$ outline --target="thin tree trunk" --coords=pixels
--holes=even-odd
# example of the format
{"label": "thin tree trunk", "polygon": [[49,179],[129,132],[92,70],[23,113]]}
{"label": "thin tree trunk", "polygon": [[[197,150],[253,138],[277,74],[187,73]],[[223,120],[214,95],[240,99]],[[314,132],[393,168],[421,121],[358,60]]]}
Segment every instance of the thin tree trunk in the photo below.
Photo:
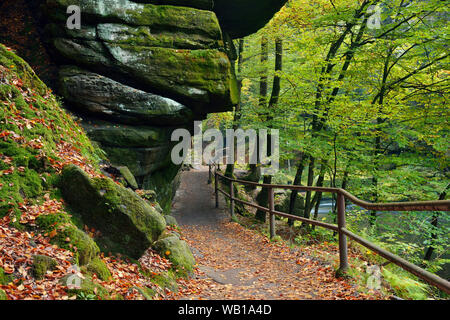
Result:
{"label": "thin tree trunk", "polygon": [[[434,211],[436,212],[433,212],[431,224],[432,224],[434,231],[431,236],[431,243],[429,247],[427,249],[424,256],[423,260],[427,261],[431,261],[432,255],[435,249],[435,245],[437,238],[437,234],[438,222],[439,212]],[[450,186],[449,184],[444,191],[440,194],[439,199],[440,200],[445,200],[447,190]]]}
{"label": "thin tree trunk", "polygon": [[[242,83],[241,73],[242,67],[242,55],[244,48],[244,40],[240,38],[238,49],[238,59],[237,78],[239,94],[239,101],[235,108],[234,112],[233,125],[233,129],[236,130],[239,126],[240,119],[241,115],[241,104],[240,99],[241,95]],[[226,166],[225,176],[229,177],[233,177],[234,173],[234,167],[235,167],[234,163],[231,163]],[[234,151],[234,161],[236,161],[237,152],[235,146]],[[235,141],[232,142],[235,144]]]}
{"label": "thin tree trunk", "polygon": [[[312,201],[310,208],[314,207],[315,209],[313,217],[314,220],[317,220],[319,207],[322,197],[322,192],[316,192]],[[322,187],[323,185],[325,172],[325,168],[326,168],[325,164],[322,164],[321,167],[319,176],[318,180],[316,184],[317,187]]]}
{"label": "thin tree trunk", "polygon": [[[281,38],[277,38],[275,41],[275,73],[273,81],[272,91],[271,96],[268,107],[269,112],[273,112],[276,107],[278,103],[281,87],[281,78],[279,73],[282,69],[283,47],[283,43]],[[257,198],[258,204],[262,206],[267,207],[268,203],[268,190],[265,188],[263,188]],[[266,218],[266,212],[259,210],[255,214],[256,219],[260,220],[265,222]],[[267,138],[267,155],[271,156],[272,145],[271,142],[272,141],[270,133]],[[272,180],[272,175],[265,175],[263,179],[263,184],[271,184]],[[273,128],[272,127],[273,114],[269,114],[267,118],[268,126],[269,128]]]}
{"label": "thin tree trunk", "polygon": [[[294,178],[293,186],[294,185],[301,185],[302,176],[303,174],[305,161],[307,160],[308,156],[306,155],[302,152],[300,155],[300,160],[299,158],[296,174]],[[298,194],[298,190],[292,190],[291,193],[290,198],[289,209],[288,213],[290,214],[294,214],[295,205],[297,198]],[[294,220],[288,218],[288,222],[289,226],[293,226]]]}
{"label": "thin tree trunk", "polygon": [[[312,186],[313,184],[314,176],[314,172],[315,158],[312,156],[310,156],[309,166],[308,169],[308,173],[307,186]],[[310,217],[309,212],[310,214],[311,196],[312,191],[307,191],[305,201],[305,206],[304,215],[305,219]]]}

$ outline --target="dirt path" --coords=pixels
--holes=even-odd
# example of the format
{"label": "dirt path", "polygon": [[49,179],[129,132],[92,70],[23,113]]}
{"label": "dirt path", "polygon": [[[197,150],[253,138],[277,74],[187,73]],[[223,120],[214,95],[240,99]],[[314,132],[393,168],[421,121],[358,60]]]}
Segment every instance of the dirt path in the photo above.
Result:
{"label": "dirt path", "polygon": [[[198,264],[194,277],[191,281],[186,281],[185,286],[175,298],[180,299],[333,299],[368,299],[367,295],[359,293],[356,287],[343,280],[336,280],[332,266],[310,257],[299,249],[291,249],[282,243],[272,243],[265,237],[230,220],[226,210],[214,208],[213,186],[207,184],[208,175],[207,166],[199,169],[183,172],[181,184],[174,201],[173,214],[177,219],[184,236],[191,247]],[[224,201],[221,196],[220,208],[226,208]]]}

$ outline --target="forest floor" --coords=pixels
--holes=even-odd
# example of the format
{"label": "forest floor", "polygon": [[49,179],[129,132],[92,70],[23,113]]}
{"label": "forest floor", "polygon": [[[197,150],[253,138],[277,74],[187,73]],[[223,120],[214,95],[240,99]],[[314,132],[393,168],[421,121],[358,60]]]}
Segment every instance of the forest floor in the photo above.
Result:
{"label": "forest floor", "polygon": [[[272,242],[258,231],[249,229],[236,222],[231,222],[229,216],[224,209],[215,209],[212,185],[207,185],[208,173],[207,166],[183,172],[180,188],[177,193],[172,211],[178,222],[184,238],[190,245],[198,265],[193,278],[188,281],[179,281],[182,285],[178,293],[173,294],[174,299],[240,299],[244,300],[289,299],[344,299],[348,300],[359,299],[384,299],[380,294],[360,287],[348,279],[336,278],[333,265],[314,256],[305,248],[291,248],[283,242]],[[220,208],[226,208],[225,200],[221,197]],[[325,256],[330,252],[323,252]]]}

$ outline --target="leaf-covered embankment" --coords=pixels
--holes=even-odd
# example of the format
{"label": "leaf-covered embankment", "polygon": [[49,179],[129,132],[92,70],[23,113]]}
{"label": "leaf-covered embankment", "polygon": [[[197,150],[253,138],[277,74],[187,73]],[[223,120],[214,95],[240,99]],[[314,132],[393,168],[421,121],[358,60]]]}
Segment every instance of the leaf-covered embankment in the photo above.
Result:
{"label": "leaf-covered embankment", "polygon": [[[60,103],[46,86],[35,74],[28,64],[16,55],[10,48],[0,45],[0,259],[0,299],[129,299],[162,298],[169,287],[174,288],[174,275],[177,270],[170,262],[171,254],[168,250],[164,259],[150,248],[137,262],[127,259],[101,252],[96,240],[101,237],[101,232],[85,223],[80,215],[64,202],[60,187],[63,168],[75,165],[86,176],[86,180],[100,183],[103,189],[97,191],[106,198],[97,201],[104,201],[113,192],[126,190],[119,183],[115,183],[101,172],[99,162],[103,153],[89,141],[82,128],[61,107]],[[143,211],[139,213],[147,217],[149,211],[155,210],[136,195],[135,201]],[[165,227],[164,220],[160,225],[160,229]],[[79,283],[73,279],[81,279]]]}

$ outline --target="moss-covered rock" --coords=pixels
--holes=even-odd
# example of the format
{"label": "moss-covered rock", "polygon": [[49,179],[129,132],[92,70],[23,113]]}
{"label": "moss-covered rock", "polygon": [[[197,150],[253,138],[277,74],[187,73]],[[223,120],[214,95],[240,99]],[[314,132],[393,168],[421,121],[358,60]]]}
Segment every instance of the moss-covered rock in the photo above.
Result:
{"label": "moss-covered rock", "polygon": [[93,273],[97,275],[100,280],[106,281],[110,280],[111,276],[111,274],[108,268],[104,262],[98,257],[95,257],[91,262],[84,267],[88,273]]}
{"label": "moss-covered rock", "polygon": [[134,82],[139,82],[141,87],[150,89],[155,93],[182,103],[198,114],[206,114],[210,112],[226,111],[239,102],[237,81],[231,67],[231,62],[226,54],[218,50],[205,49],[193,50],[138,46],[125,44],[109,43],[102,43],[95,41],[72,39],[57,38],[53,40],[53,45],[60,55],[74,63],[93,68],[103,73],[113,72],[125,78],[132,78]]}
{"label": "moss-covered rock", "polygon": [[6,285],[14,280],[12,275],[5,274],[4,269],[0,267],[0,285]]}
{"label": "moss-covered rock", "polygon": [[119,170],[126,183],[126,185],[130,187],[135,190],[136,189],[138,189],[138,185],[136,180],[134,176],[128,168],[129,167],[123,166],[121,166],[117,168],[119,169]]}
{"label": "moss-covered rock", "polygon": [[63,196],[66,201],[75,212],[79,213],[86,224],[93,227],[101,232],[102,236],[95,240],[105,252],[118,252],[137,259],[142,255],[152,242],[156,240],[163,231],[166,225],[164,218],[154,209],[134,192],[115,183],[110,178],[100,178],[90,179],[84,171],[74,165],[64,167],[60,183]]}
{"label": "moss-covered rock", "polygon": [[177,222],[176,218],[170,215],[165,215],[164,217],[166,221],[166,224],[172,226],[178,226],[178,222]]}
{"label": "moss-covered rock", "polygon": [[167,166],[144,177],[142,187],[146,190],[153,190],[156,196],[155,200],[150,201],[157,201],[163,210],[164,214],[170,214],[171,207],[172,201],[175,195],[180,183],[180,166],[169,162]]}
{"label": "moss-covered rock", "polygon": [[53,214],[39,216],[36,220],[38,227],[45,232],[50,232],[57,229],[58,231],[51,241],[60,247],[72,251],[74,254],[74,263],[81,265],[87,264],[101,251],[93,239],[84,232],[75,226],[68,214],[64,212]]}
{"label": "moss-covered rock", "polygon": [[173,127],[132,126],[120,124],[112,124],[104,121],[94,120],[89,120],[84,123],[84,127],[91,138],[100,144],[103,149],[106,153],[110,162],[117,166],[126,166],[135,177],[143,177],[161,169],[167,166],[170,161],[170,147],[173,143],[169,140]]}
{"label": "moss-covered rock", "polygon": [[0,289],[0,301],[4,300],[8,300],[8,298],[6,292],[4,290]]}
{"label": "moss-covered rock", "polygon": [[177,236],[173,235],[168,237],[161,239],[157,241],[153,244],[153,248],[162,256],[170,260],[174,266],[180,274],[188,274],[192,272],[195,264],[195,260],[189,247],[185,241],[180,240]]}
{"label": "moss-covered rock", "polygon": [[[76,294],[78,299],[88,299],[89,296],[95,297],[96,299],[105,300],[109,299],[109,294],[108,290],[99,284],[94,282],[89,274],[84,275],[84,279],[80,279],[80,286],[78,287],[72,286],[68,287],[67,291],[69,295]],[[60,279],[60,283],[67,286],[68,279],[71,275],[67,275]]]}
{"label": "moss-covered rock", "polygon": [[52,258],[44,255],[35,255],[34,257],[33,255],[32,273],[34,278],[38,280],[40,280],[44,278],[47,272],[52,270],[57,266],[57,262]]}
{"label": "moss-covered rock", "polygon": [[47,0],[48,13],[53,20],[63,22],[65,25],[67,19],[66,10],[69,5],[75,5],[79,6],[87,22],[95,21],[100,22],[120,22],[127,25],[140,26],[148,26],[158,30],[178,30],[201,34],[217,39],[221,39],[221,30],[216,16],[212,11],[200,10],[183,6],[170,6],[147,4],[139,4],[135,2],[124,0],[119,1],[115,0]]}
{"label": "moss-covered rock", "polygon": [[[287,191],[286,193],[277,195],[276,199],[275,210],[282,212],[288,213],[289,211],[290,201],[291,191]],[[294,208],[293,214],[299,216],[303,216],[304,206],[304,197],[300,194],[298,194],[296,200]]]}

